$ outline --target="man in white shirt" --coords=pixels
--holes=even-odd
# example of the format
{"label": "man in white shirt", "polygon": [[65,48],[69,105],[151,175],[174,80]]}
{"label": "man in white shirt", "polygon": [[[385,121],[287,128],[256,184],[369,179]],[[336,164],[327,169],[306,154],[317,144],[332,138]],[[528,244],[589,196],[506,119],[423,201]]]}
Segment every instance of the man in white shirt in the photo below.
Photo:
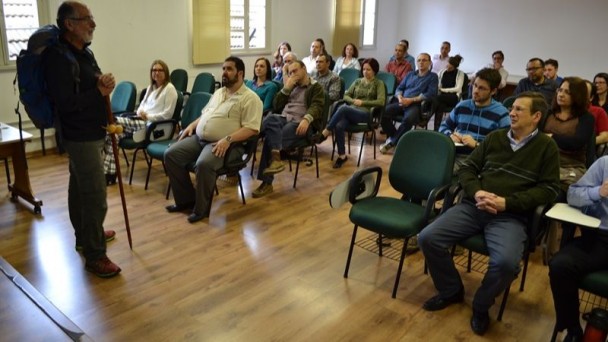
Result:
{"label": "man in white shirt", "polygon": [[308,74],[312,76],[316,70],[316,60],[319,54],[322,52],[323,48],[320,40],[319,39],[315,39],[311,44],[310,49],[310,55],[306,57],[303,58],[302,61],[305,65],[306,66],[306,70],[308,70]]}
{"label": "man in white shirt", "polygon": [[449,41],[444,41],[441,46],[440,50],[440,54],[434,55],[432,59],[432,72],[439,74],[439,72],[447,67],[449,56],[451,49],[451,45]]}

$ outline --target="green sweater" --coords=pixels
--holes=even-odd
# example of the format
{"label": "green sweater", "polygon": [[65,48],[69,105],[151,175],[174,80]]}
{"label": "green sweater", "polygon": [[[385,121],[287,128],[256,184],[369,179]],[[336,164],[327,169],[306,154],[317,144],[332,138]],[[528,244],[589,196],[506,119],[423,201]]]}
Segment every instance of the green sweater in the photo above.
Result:
{"label": "green sweater", "polygon": [[486,138],[470,155],[465,164],[459,171],[459,180],[464,188],[467,197],[472,198],[477,191],[484,190],[506,198],[506,212],[521,214],[531,213],[539,205],[553,202],[559,193],[559,154],[558,149],[553,139],[539,131],[525,146],[514,152],[507,136],[508,129],[502,129],[490,133]]}
{"label": "green sweater", "polygon": [[[311,80],[312,81],[308,86],[305,92],[305,98],[307,110],[306,114],[304,116],[317,131],[321,131],[326,123],[322,122],[325,106],[325,92],[322,86],[318,82]],[[288,102],[292,90],[288,90],[284,88],[281,91],[277,92],[273,102],[273,113],[281,113]]]}
{"label": "green sweater", "polygon": [[352,105],[353,101],[356,99],[362,100],[363,106],[359,108],[368,112],[374,107],[380,107],[385,105],[386,98],[385,87],[382,80],[375,78],[370,82],[364,82],[364,78],[356,79],[346,92],[344,96],[344,99],[347,104]]}

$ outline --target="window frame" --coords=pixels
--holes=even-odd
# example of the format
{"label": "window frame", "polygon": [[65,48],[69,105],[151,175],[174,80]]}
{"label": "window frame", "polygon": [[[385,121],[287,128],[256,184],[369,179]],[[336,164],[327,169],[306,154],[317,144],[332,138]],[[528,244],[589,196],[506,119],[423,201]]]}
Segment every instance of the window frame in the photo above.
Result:
{"label": "window frame", "polygon": [[[0,32],[1,30],[0,39],[0,70],[14,70],[16,67],[16,60],[10,60],[8,42],[7,31],[5,21],[4,4],[4,0],[0,0]],[[43,0],[36,0],[35,3],[37,7],[38,15],[38,21],[39,27],[49,23],[49,16],[48,3]]]}
{"label": "window frame", "polygon": [[[242,56],[266,54],[270,53],[271,49],[270,44],[271,23],[270,16],[270,0],[264,0],[265,4],[265,46],[260,48],[249,48],[249,37],[247,33],[245,36],[244,48],[240,49],[233,49],[231,41],[229,41],[230,47],[230,54],[237,56]],[[250,16],[249,6],[250,0],[243,0],[244,4],[244,32],[249,32],[249,28]],[[230,9],[230,13],[232,12],[232,1],[229,0]],[[230,31],[230,36],[232,36],[232,29],[233,28],[229,27]],[[230,14],[230,21],[231,21],[233,17]]]}
{"label": "window frame", "polygon": [[[360,41],[359,45],[362,50],[366,50],[376,49],[377,42],[378,16],[378,0],[361,0],[361,22]],[[374,1],[374,16],[373,21],[374,19],[373,26],[374,24],[373,31],[373,44],[364,44],[365,31],[366,23],[366,15],[365,8],[368,1]]]}

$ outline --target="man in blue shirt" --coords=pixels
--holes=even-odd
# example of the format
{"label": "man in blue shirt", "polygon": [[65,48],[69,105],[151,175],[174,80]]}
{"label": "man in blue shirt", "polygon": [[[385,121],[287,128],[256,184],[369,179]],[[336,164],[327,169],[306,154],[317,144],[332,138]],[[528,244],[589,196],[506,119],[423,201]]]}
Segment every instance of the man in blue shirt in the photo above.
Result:
{"label": "man in blue shirt", "polygon": [[[385,154],[395,146],[403,134],[411,129],[411,127],[420,121],[421,105],[424,100],[430,100],[437,95],[438,89],[438,76],[430,71],[431,67],[431,56],[427,53],[421,53],[417,59],[418,70],[407,74],[397,88],[394,100],[386,107],[381,124],[383,131],[387,134],[388,138],[384,144],[380,146],[380,152]],[[394,118],[402,115],[401,124],[397,130],[393,123]]]}
{"label": "man in blue shirt", "polygon": [[589,273],[602,270],[608,270],[608,156],[604,156],[596,161],[583,176],[579,181],[571,185],[568,190],[567,199],[569,205],[579,208],[584,212],[601,220],[599,229],[591,229],[583,228],[580,236],[569,242],[552,258],[549,264],[549,272],[550,282],[556,314],[556,331],[567,329],[567,337],[562,341],[581,341],[583,333],[580,323],[579,312],[578,287],[581,279]]}
{"label": "man in blue shirt", "polygon": [[544,76],[545,62],[539,58],[531,58],[526,65],[526,70],[528,77],[520,80],[514,92],[514,96],[527,91],[539,92],[543,95],[549,107],[551,107],[553,99],[556,93],[557,86],[555,82],[549,79]]}

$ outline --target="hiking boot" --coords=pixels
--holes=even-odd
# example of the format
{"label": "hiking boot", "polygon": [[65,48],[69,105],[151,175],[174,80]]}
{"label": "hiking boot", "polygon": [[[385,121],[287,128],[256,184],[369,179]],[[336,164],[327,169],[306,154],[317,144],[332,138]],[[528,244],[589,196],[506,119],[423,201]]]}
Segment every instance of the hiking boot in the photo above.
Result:
{"label": "hiking boot", "polygon": [[[116,232],[112,230],[106,230],[105,232],[104,230],[104,235],[106,243],[114,240],[116,235]],[[83,250],[83,246],[77,243],[75,247],[75,250],[80,252],[81,251]]]}
{"label": "hiking boot", "polygon": [[269,166],[263,171],[263,175],[273,175],[282,172],[285,168],[285,166],[283,162],[279,160],[273,160]]}
{"label": "hiking boot", "polygon": [[115,276],[121,272],[121,268],[112,262],[108,257],[105,255],[94,261],[87,261],[85,265],[85,269],[90,272],[102,278],[109,278]]}
{"label": "hiking boot", "polygon": [[381,154],[386,154],[391,150],[395,147],[394,146],[392,143],[388,142],[386,142],[380,146],[379,150]]}
{"label": "hiking boot", "polygon": [[273,188],[272,184],[270,184],[263,182],[259,187],[252,192],[252,197],[255,198],[259,198],[269,194],[273,192]]}

